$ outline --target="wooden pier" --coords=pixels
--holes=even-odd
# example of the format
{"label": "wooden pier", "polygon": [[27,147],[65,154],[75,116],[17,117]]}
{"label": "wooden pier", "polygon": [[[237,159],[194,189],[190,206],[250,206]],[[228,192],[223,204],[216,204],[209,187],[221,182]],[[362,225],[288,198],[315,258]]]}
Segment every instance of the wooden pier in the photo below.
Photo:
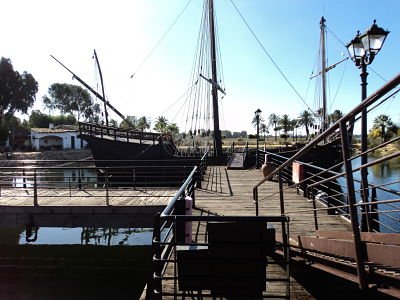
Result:
{"label": "wooden pier", "polygon": [[[260,169],[242,170],[229,170],[224,167],[209,167],[202,184],[202,188],[195,191],[195,208],[192,214],[205,215],[236,216],[255,216],[255,204],[253,200],[252,188],[262,177],[262,173]],[[296,188],[289,188],[285,190],[285,205],[290,217],[290,236],[305,235],[315,235],[315,232],[312,209],[312,202],[304,198],[302,194],[298,194]],[[263,185],[259,193],[260,199],[264,196],[273,195],[259,202],[259,213],[263,216],[281,216],[279,197],[279,183],[271,181]],[[322,229],[350,230],[350,223],[337,216],[329,215],[325,211],[318,217],[324,220]],[[293,276],[290,281],[291,286],[290,293],[290,299],[315,299]],[[268,293],[284,296],[286,289],[286,283],[273,280],[267,284]],[[269,264],[267,267],[267,278],[283,278],[285,275],[285,270],[277,264]],[[162,290],[173,293],[174,287],[172,281],[164,281]],[[173,276],[174,272],[173,265],[169,265],[165,277]],[[200,224],[200,231],[204,232],[207,224]],[[278,239],[281,231],[279,226],[275,228],[277,232],[276,235]],[[145,299],[145,290],[141,299]],[[309,212],[297,213],[304,210]],[[289,213],[293,210],[293,216]],[[170,299],[164,296],[163,299]],[[193,232],[193,236],[198,233]],[[193,228],[194,231],[199,229]]]}
{"label": "wooden pier", "polygon": [[100,227],[129,227],[133,228],[152,227],[154,214],[163,210],[172,196],[176,193],[177,188],[107,188],[99,188],[63,189],[50,187],[37,189],[29,188],[5,188],[1,189],[0,206],[0,226],[29,225],[48,227],[81,227],[85,226]]}

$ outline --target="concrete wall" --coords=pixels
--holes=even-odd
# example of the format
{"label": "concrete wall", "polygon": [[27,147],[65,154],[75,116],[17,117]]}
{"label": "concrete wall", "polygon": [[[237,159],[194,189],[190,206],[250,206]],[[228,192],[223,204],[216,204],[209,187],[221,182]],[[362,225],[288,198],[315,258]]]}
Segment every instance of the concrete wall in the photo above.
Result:
{"label": "concrete wall", "polygon": [[31,139],[32,147],[37,150],[52,150],[75,149],[82,149],[87,145],[86,141],[82,141],[78,136],[79,132],[77,131],[54,132],[48,131],[50,132],[38,132],[31,130]]}

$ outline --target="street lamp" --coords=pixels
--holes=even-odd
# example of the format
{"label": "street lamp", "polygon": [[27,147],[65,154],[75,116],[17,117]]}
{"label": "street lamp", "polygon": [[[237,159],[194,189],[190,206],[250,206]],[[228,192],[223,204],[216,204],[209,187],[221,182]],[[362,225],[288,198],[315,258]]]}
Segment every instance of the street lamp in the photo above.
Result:
{"label": "street lamp", "polygon": [[[363,34],[361,36],[358,30],[356,37],[349,43],[346,46],[348,50],[350,58],[354,61],[355,65],[360,69],[361,85],[361,101],[364,101],[367,97],[367,78],[368,74],[367,69],[367,65],[371,64],[375,57],[382,47],[389,32],[377,26],[375,19],[373,25]],[[361,165],[365,165],[367,162],[367,154],[365,153],[367,150],[367,111],[364,107],[361,114],[361,150],[362,154],[361,159]],[[367,177],[368,173],[366,168],[362,168],[361,171],[362,186],[363,192],[363,200],[364,202],[368,201],[368,181]]]}
{"label": "street lamp", "polygon": [[255,112],[256,123],[257,127],[256,144],[256,166],[257,170],[259,167],[258,158],[259,152],[258,154],[259,148],[259,124],[260,116],[262,111],[259,109],[258,108]]}

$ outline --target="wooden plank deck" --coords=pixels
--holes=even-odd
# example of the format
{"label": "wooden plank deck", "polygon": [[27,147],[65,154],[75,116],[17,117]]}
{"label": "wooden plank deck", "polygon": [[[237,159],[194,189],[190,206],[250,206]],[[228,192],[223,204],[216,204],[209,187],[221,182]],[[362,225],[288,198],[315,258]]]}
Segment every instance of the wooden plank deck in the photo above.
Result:
{"label": "wooden plank deck", "polygon": [[[56,188],[37,188],[37,201],[38,205],[34,205],[34,188],[2,188],[0,199],[0,225],[9,226],[30,224],[47,227],[80,227],[84,226],[101,227],[153,227],[154,214],[163,210],[167,203],[177,193],[177,188],[111,188],[107,191],[103,188],[64,189]],[[108,205],[107,202],[107,192],[108,194]]]}
{"label": "wooden plank deck", "polygon": [[[202,189],[197,189],[195,193],[195,201],[196,209],[192,212],[195,214],[203,214],[207,212],[224,216],[255,216],[255,204],[253,200],[253,193],[252,188],[256,184],[263,178],[260,170],[229,170],[224,167],[209,167],[202,184]],[[290,219],[290,235],[315,235],[313,212],[312,214],[312,203],[298,194],[295,188],[288,188],[284,186],[285,211],[293,213],[289,213]],[[280,216],[280,211],[278,187],[278,182],[268,181],[259,188],[259,215],[264,216]],[[285,295],[286,283],[282,281],[274,281],[274,279],[286,277],[284,270],[280,265],[271,263],[267,267],[267,291],[264,296],[269,296],[274,295],[276,297]],[[320,230],[328,229],[335,230],[350,230],[350,224],[339,217],[330,215],[329,216],[325,211],[318,213]],[[290,299],[315,299],[311,295],[301,284],[291,277],[290,282],[291,288]],[[163,284],[163,291],[173,292],[174,286],[174,281],[165,281]],[[174,272],[172,264],[169,265],[166,276],[173,276]],[[200,224],[200,231],[204,231],[207,224]],[[275,227],[278,238],[281,231],[279,226]],[[308,212],[294,213],[298,210],[303,211],[308,210]],[[172,295],[171,297],[163,297],[163,299],[173,299]],[[195,225],[193,231],[198,229]],[[141,299],[144,299],[144,293]]]}
{"label": "wooden plank deck", "polygon": [[[202,209],[210,211],[217,214],[226,216],[255,215],[256,208],[253,199],[253,186],[257,184],[263,177],[261,170],[228,170],[222,167],[215,167],[210,172],[214,178],[210,179],[206,173],[205,179],[209,181],[203,184],[203,189],[196,190],[196,206]],[[285,212],[290,216],[290,235],[315,235],[313,212],[312,214],[312,202],[297,193],[296,188],[289,188],[284,183],[284,190]],[[259,189],[259,215],[264,216],[280,216],[279,188],[278,183],[273,181],[266,181]],[[318,214],[319,226],[319,230],[347,230],[351,229],[351,224],[336,215],[328,215],[326,211],[321,210]],[[317,208],[323,209],[323,206],[317,203]]]}

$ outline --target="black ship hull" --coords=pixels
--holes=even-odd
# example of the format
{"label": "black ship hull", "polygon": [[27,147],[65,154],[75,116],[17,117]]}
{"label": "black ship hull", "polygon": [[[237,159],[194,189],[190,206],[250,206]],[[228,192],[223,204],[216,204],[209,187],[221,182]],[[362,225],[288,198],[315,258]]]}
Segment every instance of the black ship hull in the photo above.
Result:
{"label": "black ship hull", "polygon": [[98,180],[101,184],[105,184],[117,186],[179,186],[184,182],[195,166],[200,166],[201,155],[184,156],[174,155],[176,148],[170,139],[164,140],[160,134],[152,134],[140,132],[134,132],[129,135],[129,132],[115,131],[108,128],[106,129],[91,125],[90,131],[86,124],[80,124],[81,128],[81,138],[87,142],[92,152],[97,170]]}

